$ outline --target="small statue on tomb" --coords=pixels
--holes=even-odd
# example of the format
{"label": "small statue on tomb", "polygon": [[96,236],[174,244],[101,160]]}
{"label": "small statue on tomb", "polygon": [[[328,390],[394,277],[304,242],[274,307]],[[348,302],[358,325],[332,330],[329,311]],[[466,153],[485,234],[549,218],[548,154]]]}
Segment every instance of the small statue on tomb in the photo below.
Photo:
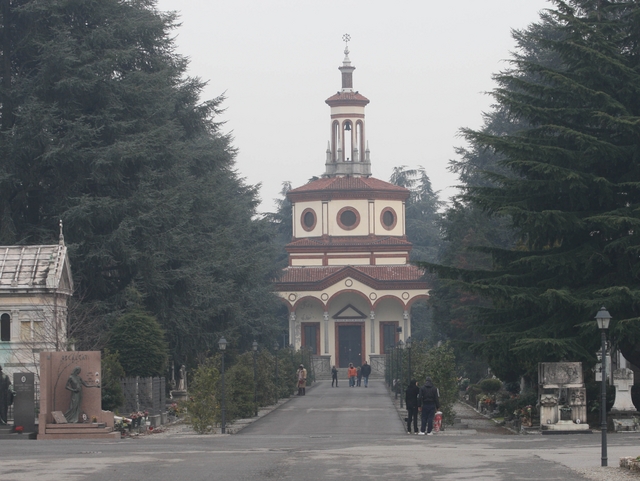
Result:
{"label": "small statue on tomb", "polygon": [[99,387],[98,383],[95,385],[87,384],[80,376],[81,368],[77,365],[69,377],[65,387],[65,389],[71,391],[71,398],[69,410],[64,415],[68,423],[78,423],[82,399],[82,391],[83,387]]}
{"label": "small statue on tomb", "polygon": [[178,386],[177,390],[180,391],[186,391],[187,389],[186,368],[184,364],[180,367],[178,374]]}

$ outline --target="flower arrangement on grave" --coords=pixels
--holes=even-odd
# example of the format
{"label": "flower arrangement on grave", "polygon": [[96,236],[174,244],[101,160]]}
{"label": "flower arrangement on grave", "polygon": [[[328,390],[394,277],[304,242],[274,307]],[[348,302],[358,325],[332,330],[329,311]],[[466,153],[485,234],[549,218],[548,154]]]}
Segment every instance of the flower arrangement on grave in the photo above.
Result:
{"label": "flower arrangement on grave", "polygon": [[183,408],[177,403],[172,403],[168,409],[168,414],[172,416],[179,417],[183,412],[184,414],[184,408]]}
{"label": "flower arrangement on grave", "polygon": [[116,421],[114,425],[114,429],[115,431],[119,431],[122,435],[125,435],[127,431],[128,431],[130,427],[130,423],[128,422],[126,418],[121,418]]}
{"label": "flower arrangement on grave", "polygon": [[148,416],[148,411],[139,411],[131,413],[130,417],[132,425],[132,427],[139,427],[143,421],[144,421],[146,425],[146,419]]}
{"label": "flower arrangement on grave", "polygon": [[22,434],[24,430],[24,428],[25,427],[18,425],[14,427],[14,432],[19,433],[17,434]]}
{"label": "flower arrangement on grave", "polygon": [[532,426],[532,412],[533,408],[530,404],[514,411],[514,415],[520,418],[522,424],[528,426]]}

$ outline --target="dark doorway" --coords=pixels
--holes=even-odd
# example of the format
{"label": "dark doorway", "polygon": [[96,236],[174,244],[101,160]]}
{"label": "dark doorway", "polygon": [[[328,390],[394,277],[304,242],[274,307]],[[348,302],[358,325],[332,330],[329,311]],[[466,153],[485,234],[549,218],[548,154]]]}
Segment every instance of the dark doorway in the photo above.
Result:
{"label": "dark doorway", "polygon": [[381,322],[380,325],[381,337],[380,335],[381,343],[380,347],[381,349],[381,354],[386,354],[387,349],[395,347],[397,343],[398,339],[398,334],[397,330],[398,326],[398,322],[394,321],[395,322]]}
{"label": "dark doorway", "polygon": [[339,367],[344,368],[349,366],[349,363],[353,363],[355,367],[362,364],[362,325],[347,325],[345,326],[338,326],[338,351]]}
{"label": "dark doorway", "polygon": [[311,352],[311,354],[318,355],[320,347],[320,338],[319,334],[320,328],[320,323],[302,323],[302,346]]}

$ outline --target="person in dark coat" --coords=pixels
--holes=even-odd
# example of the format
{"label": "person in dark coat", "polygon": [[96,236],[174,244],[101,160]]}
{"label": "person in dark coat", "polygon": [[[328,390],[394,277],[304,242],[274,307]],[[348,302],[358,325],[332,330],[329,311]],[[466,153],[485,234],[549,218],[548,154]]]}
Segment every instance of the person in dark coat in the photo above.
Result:
{"label": "person in dark coat", "polygon": [[371,373],[371,367],[366,360],[361,368],[361,373],[364,383],[364,387],[367,388],[368,386],[368,380]]}
{"label": "person in dark coat", "polygon": [[411,425],[413,421],[414,433],[418,434],[418,397],[420,389],[417,381],[412,379],[407,388],[405,394],[405,399],[407,411],[407,433],[411,435]]}
{"label": "person in dark coat", "polygon": [[334,385],[334,381],[335,383],[335,387],[338,387],[338,370],[335,365],[332,368],[332,388]]}
{"label": "person in dark coat", "polygon": [[435,413],[440,407],[439,394],[438,390],[434,385],[430,377],[426,377],[425,384],[420,388],[419,397],[421,401],[421,407],[418,409],[422,411],[421,431],[417,434],[421,435],[425,435],[425,429],[427,429],[426,434],[428,435],[432,435],[433,421]]}

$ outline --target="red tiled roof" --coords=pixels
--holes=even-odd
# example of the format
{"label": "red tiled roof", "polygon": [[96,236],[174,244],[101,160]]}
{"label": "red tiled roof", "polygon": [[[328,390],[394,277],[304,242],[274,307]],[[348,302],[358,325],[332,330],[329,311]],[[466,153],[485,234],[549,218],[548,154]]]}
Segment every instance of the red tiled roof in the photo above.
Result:
{"label": "red tiled roof", "polygon": [[363,274],[372,280],[389,282],[400,281],[420,281],[424,275],[424,271],[413,265],[402,265],[400,266],[333,266],[311,267],[288,267],[283,270],[283,274],[277,282],[278,284],[291,283],[318,283],[344,270],[344,277],[351,275]]}
{"label": "red tiled roof", "polygon": [[386,236],[387,237],[371,236],[358,236],[354,237],[342,236],[331,236],[327,237],[323,237],[303,238],[292,241],[285,247],[330,247],[353,246],[396,246],[403,248],[410,247],[412,244],[403,238]]}
{"label": "red tiled roof", "polygon": [[324,101],[331,106],[334,105],[367,105],[370,101],[365,97],[357,92],[338,92]]}
{"label": "red tiled roof", "polygon": [[326,191],[384,191],[391,191],[401,193],[406,193],[407,197],[409,193],[408,189],[371,177],[332,177],[315,180],[295,189],[290,190],[288,194],[301,192]]}

